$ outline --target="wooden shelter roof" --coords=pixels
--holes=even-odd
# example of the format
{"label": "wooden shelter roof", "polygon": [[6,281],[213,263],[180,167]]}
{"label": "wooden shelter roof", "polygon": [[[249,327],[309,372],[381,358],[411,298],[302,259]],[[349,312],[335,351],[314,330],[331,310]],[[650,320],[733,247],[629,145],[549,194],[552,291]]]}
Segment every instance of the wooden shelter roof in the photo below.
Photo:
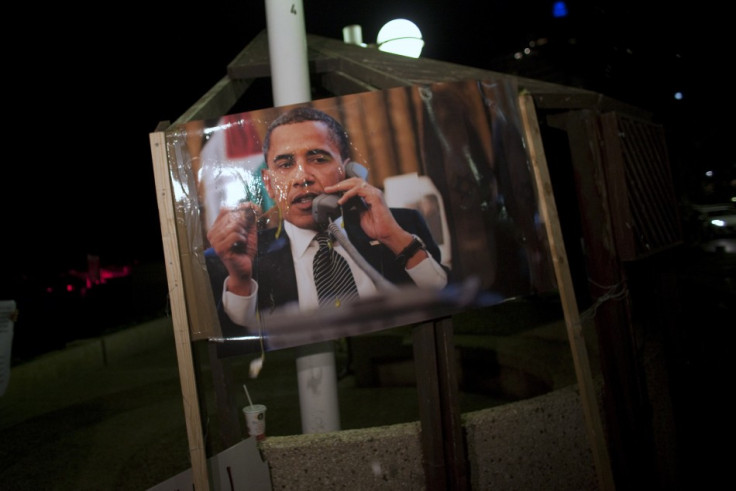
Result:
{"label": "wooden shelter roof", "polygon": [[[340,40],[307,34],[309,75],[315,77],[322,88],[336,96],[402,86],[474,79],[511,79],[520,90],[526,91],[532,95],[536,108],[540,110],[564,110],[587,109],[599,112],[617,111],[649,121],[652,117],[648,112],[593,91],[426,58],[410,58],[346,43]],[[247,45],[227,67],[227,74],[182,115],[177,119],[176,123],[212,118],[227,114],[256,79],[271,77],[267,31],[263,30]]]}

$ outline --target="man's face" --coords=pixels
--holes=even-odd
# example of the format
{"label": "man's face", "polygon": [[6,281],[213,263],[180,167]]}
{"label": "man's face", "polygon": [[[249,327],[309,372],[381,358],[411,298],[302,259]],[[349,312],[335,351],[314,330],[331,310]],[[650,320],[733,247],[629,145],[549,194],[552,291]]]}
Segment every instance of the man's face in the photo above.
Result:
{"label": "man's face", "polygon": [[332,139],[328,128],[323,122],[308,121],[283,125],[273,130],[270,139],[270,147],[266,156],[268,169],[263,172],[264,184],[270,196],[279,206],[284,219],[301,228],[319,230],[312,216],[312,199],[323,193],[326,186],[335,184],[345,178],[345,163],[341,159],[338,146]]}

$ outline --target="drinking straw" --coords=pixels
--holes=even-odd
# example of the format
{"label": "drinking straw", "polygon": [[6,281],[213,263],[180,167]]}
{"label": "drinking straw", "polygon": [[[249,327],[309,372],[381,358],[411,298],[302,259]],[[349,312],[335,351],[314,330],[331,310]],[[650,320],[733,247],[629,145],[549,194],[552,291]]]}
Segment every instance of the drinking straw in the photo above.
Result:
{"label": "drinking straw", "polygon": [[243,383],[243,387],[245,391],[248,401],[250,406],[253,406],[253,403],[249,394],[248,390],[245,383],[244,385]]}

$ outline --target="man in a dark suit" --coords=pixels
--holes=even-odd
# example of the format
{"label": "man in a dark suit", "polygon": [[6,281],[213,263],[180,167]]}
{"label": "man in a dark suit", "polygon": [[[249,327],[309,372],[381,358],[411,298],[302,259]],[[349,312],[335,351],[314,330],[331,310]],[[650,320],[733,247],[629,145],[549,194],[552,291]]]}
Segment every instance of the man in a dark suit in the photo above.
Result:
{"label": "man in a dark suit", "polygon": [[440,289],[447,284],[447,269],[441,265],[440,251],[420,213],[409,209],[389,209],[383,197],[383,193],[360,177],[345,174],[351,155],[349,139],[343,127],[331,116],[312,108],[300,107],[283,114],[269,126],[264,141],[264,152],[267,168],[261,173],[265,188],[277,207],[279,220],[275,226],[259,230],[258,206],[247,201],[235,209],[222,209],[206,235],[212,247],[205,253],[224,337],[258,335],[260,322],[274,312],[297,312],[318,307],[339,309],[343,304],[338,297],[326,305],[319,300],[313,274],[313,259],[317,250],[315,235],[326,227],[324,223],[317,223],[312,208],[313,201],[323,193],[340,195],[337,202],[343,213],[334,221],[349,239],[348,248],[359,252],[359,257],[352,257],[337,239],[329,246],[348,262],[359,297],[367,298],[381,290],[383,278],[394,285],[407,284]]}

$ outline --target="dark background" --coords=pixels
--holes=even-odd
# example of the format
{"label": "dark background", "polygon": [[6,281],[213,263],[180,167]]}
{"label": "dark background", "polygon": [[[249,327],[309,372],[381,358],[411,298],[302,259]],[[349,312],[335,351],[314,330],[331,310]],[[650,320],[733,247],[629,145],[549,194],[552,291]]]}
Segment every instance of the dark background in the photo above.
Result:
{"label": "dark background", "polygon": [[[72,295],[32,302],[50,283],[65,283],[70,270],[85,271],[88,254],[98,256],[103,266],[152,264],[164,265],[148,135],[162,121],[173,121],[226,74],[226,66],[266,25],[264,1],[226,1],[186,6],[174,3],[133,7],[123,4],[87,7],[21,5],[7,24],[17,24],[12,35],[6,32],[6,100],[13,111],[7,122],[2,178],[2,252],[0,298],[18,300],[23,315],[17,325],[19,337],[42,335],[59,346],[71,335],[46,332],[75,320],[82,334],[89,336],[105,326],[93,325],[100,312],[120,312],[112,324],[137,321],[150,309],[166,309],[165,282],[137,277],[133,295],[129,285],[92,310]],[[342,40],[342,26],[360,23],[364,42],[373,43],[382,24],[396,17],[406,17],[420,26],[426,43],[421,56],[593,90],[651,111],[669,134],[675,186],[684,201],[720,199],[699,192],[703,171],[712,166],[733,177],[735,161],[730,148],[733,104],[724,70],[733,44],[727,37],[725,8],[706,2],[676,5],[671,2],[567,0],[568,17],[554,18],[552,0],[475,2],[465,1],[303,1],[306,32]],[[516,63],[512,55],[531,45],[537,42],[531,55]],[[676,89],[685,93],[683,101],[672,98]],[[51,315],[32,319],[41,312]],[[272,106],[270,99],[259,107]]]}

